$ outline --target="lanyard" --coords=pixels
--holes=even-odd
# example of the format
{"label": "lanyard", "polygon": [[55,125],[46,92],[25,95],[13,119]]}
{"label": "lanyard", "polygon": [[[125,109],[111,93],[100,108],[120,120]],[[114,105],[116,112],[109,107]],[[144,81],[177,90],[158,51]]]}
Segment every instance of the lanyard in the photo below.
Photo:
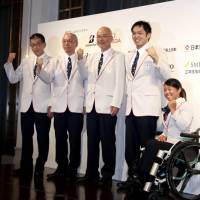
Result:
{"label": "lanyard", "polygon": [[[167,133],[168,131],[168,129],[171,118],[172,114],[171,111],[168,115],[166,120],[163,120],[164,129],[165,129]],[[176,111],[177,110],[181,107],[184,102],[180,103],[181,104],[177,107]]]}

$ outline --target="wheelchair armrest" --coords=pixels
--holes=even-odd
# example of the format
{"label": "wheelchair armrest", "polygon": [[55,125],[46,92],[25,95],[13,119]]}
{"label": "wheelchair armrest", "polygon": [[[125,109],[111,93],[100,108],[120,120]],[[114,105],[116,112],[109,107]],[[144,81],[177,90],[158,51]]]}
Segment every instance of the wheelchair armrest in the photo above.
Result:
{"label": "wheelchair armrest", "polygon": [[180,136],[183,137],[196,139],[200,138],[200,135],[193,133],[181,133]]}
{"label": "wheelchair armrest", "polygon": [[200,133],[200,128],[197,128],[196,131],[195,131],[191,133],[181,133],[180,136],[183,137],[191,138],[196,139],[200,138],[199,131]]}

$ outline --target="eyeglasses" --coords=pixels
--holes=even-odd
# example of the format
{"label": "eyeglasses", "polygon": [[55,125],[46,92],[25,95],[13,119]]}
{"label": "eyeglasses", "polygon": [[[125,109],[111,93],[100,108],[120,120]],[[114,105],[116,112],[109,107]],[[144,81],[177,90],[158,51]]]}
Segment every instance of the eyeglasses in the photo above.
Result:
{"label": "eyeglasses", "polygon": [[110,35],[97,35],[96,37],[97,39],[106,38],[113,37]]}

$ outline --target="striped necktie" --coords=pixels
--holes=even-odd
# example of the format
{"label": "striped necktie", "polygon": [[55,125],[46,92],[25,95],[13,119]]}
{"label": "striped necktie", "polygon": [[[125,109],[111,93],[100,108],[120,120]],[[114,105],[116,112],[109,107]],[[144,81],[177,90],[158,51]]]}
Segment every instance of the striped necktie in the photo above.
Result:
{"label": "striped necktie", "polygon": [[67,71],[68,80],[70,77],[71,72],[72,68],[72,64],[71,59],[72,58],[68,57]]}
{"label": "striped necktie", "polygon": [[98,65],[98,76],[101,69],[103,62],[103,53],[101,53],[101,55]]}
{"label": "striped necktie", "polygon": [[139,51],[137,51],[134,61],[132,65],[131,72],[133,76],[135,75],[135,71],[136,71],[137,64],[139,57]]}
{"label": "striped necktie", "polygon": [[37,64],[35,64],[33,71],[34,80],[37,74],[36,73],[37,68]]}

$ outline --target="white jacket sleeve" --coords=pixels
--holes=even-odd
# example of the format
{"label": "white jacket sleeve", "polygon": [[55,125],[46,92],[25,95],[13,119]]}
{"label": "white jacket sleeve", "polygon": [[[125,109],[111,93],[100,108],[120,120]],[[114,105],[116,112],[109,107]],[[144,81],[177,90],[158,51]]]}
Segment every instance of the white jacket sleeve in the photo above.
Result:
{"label": "white jacket sleeve", "polygon": [[8,78],[9,82],[13,84],[18,82],[22,80],[23,76],[23,63],[22,63],[18,66],[16,70],[14,70],[13,65],[12,63],[5,63],[4,66],[5,71]]}
{"label": "white jacket sleeve", "polygon": [[39,73],[37,73],[38,77],[43,81],[48,84],[53,82],[54,78],[54,74],[57,66],[57,63],[58,61],[54,59],[51,59],[50,62],[50,64],[46,66],[43,66]]}
{"label": "white jacket sleeve", "polygon": [[121,54],[117,56],[116,63],[116,78],[115,87],[113,95],[113,100],[112,98],[111,106],[117,107],[120,108],[121,106],[124,95],[125,85],[125,59],[124,55],[120,53]]}
{"label": "white jacket sleeve", "polygon": [[82,79],[87,80],[88,76],[88,67],[87,63],[89,58],[87,57],[89,56],[85,56],[83,59],[78,61],[78,68],[80,75],[84,78]]}
{"label": "white jacket sleeve", "polygon": [[172,115],[173,116],[171,116],[180,132],[186,132],[190,126],[193,118],[193,111],[191,106],[186,102],[179,108],[181,109],[177,109]]}
{"label": "white jacket sleeve", "polygon": [[158,72],[162,79],[164,81],[170,78],[171,76],[171,72],[169,67],[168,60],[166,53],[166,52],[163,51],[165,50],[157,49],[156,50],[158,54],[159,58],[157,65],[156,63],[155,66],[158,71]]}

